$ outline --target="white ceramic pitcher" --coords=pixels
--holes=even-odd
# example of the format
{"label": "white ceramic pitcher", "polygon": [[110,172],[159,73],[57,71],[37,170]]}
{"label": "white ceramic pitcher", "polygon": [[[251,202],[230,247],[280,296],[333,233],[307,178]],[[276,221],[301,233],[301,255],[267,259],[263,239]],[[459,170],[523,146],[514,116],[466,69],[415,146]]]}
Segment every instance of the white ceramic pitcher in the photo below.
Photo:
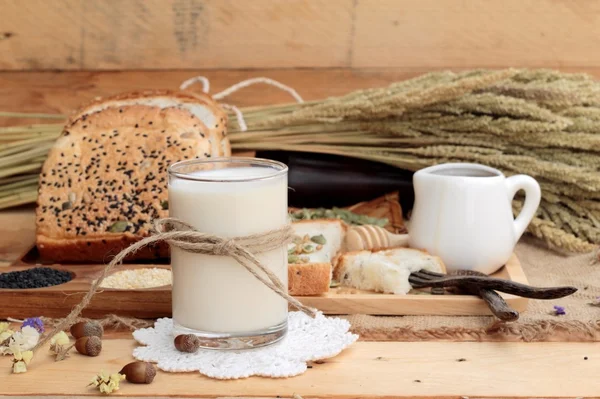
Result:
{"label": "white ceramic pitcher", "polygon": [[[442,258],[449,270],[466,269],[479,271],[488,274],[495,272],[508,261],[517,242],[533,217],[539,205],[541,197],[540,185],[532,177],[525,175],[517,175],[506,178],[499,170],[479,164],[457,163],[437,165],[420,170],[414,174],[415,205],[411,217],[409,233],[409,246],[416,248],[423,249]],[[511,205],[512,198],[520,189],[525,191],[526,197],[522,212],[514,220]]]}

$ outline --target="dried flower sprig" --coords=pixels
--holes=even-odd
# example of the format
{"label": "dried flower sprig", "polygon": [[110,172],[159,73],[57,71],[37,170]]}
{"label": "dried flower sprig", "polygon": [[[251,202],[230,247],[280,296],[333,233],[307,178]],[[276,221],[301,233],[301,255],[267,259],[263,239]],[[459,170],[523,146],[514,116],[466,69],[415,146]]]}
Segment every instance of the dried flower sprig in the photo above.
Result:
{"label": "dried flower sprig", "polygon": [[27,366],[31,361],[33,357],[33,352],[30,350],[22,351],[20,346],[13,342],[10,346],[11,351],[13,354],[13,363],[12,372],[16,374],[23,373],[27,372]]}
{"label": "dried flower sprig", "polygon": [[93,378],[88,386],[92,386],[97,388],[103,394],[110,394],[115,391],[119,390],[119,382],[125,379],[125,375],[118,373],[108,374],[102,370],[99,374]]}
{"label": "dried flower sprig", "polygon": [[13,333],[4,340],[0,345],[0,355],[7,355],[14,354],[14,349],[17,348],[21,351],[27,351],[32,349],[36,346],[40,339],[40,334],[34,327],[28,326],[24,326],[20,330]]}
{"label": "dried flower sprig", "polygon": [[29,318],[25,319],[22,325],[22,327],[24,327],[29,326],[35,328],[41,335],[44,331],[44,324],[40,317],[34,317],[33,318]]}
{"label": "dried flower sprig", "polygon": [[63,331],[61,331],[51,338],[50,345],[50,351],[54,353],[55,357],[55,361],[60,361],[65,359],[69,356],[69,352],[75,345],[75,343],[71,344],[68,335]]}
{"label": "dried flower sprig", "polygon": [[554,306],[553,307],[553,314],[557,316],[564,315],[566,315],[566,312],[565,307],[557,305],[556,305]]}
{"label": "dried flower sprig", "polygon": [[6,322],[0,322],[0,355],[7,355],[12,353],[9,347],[10,342],[11,338],[14,333],[14,331],[10,329],[10,323]]}
{"label": "dried flower sprig", "polygon": [[14,331],[10,329],[10,323],[6,322],[0,322],[0,346],[4,345],[8,346],[8,339],[14,332]]}
{"label": "dried flower sprig", "polygon": [[59,345],[55,347],[55,360],[56,362],[64,360],[70,355],[70,351],[75,345],[76,344],[73,344],[69,345]]}

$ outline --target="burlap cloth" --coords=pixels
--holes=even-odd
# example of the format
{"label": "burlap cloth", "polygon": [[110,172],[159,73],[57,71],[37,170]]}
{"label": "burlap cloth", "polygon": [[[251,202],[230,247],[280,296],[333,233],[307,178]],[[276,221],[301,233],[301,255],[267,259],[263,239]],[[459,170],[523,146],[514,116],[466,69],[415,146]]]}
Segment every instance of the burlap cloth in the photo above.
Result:
{"label": "burlap cloth", "polygon": [[[529,299],[528,309],[522,313],[518,321],[510,323],[501,323],[491,316],[397,316],[391,317],[355,315],[345,317],[352,322],[353,331],[361,335],[361,340],[383,340],[406,341],[433,340],[474,341],[507,340],[520,341],[600,341],[600,308],[590,305],[600,294],[600,263],[593,262],[595,254],[567,256],[549,250],[533,238],[524,237],[517,246],[516,251],[530,284],[540,286],[549,286],[570,285],[580,289],[573,295],[562,299],[545,301]],[[567,315],[558,316],[553,313],[553,305],[564,306]]]}

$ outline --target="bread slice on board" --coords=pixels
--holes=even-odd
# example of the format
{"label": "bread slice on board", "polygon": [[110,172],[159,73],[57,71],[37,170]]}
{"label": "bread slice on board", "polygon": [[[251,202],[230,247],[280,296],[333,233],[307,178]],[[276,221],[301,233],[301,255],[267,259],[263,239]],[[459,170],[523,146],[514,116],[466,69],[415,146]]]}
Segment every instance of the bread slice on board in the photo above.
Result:
{"label": "bread slice on board", "polygon": [[393,294],[407,294],[411,288],[408,280],[410,273],[423,269],[435,272],[445,273],[445,266],[439,257],[433,256],[424,251],[410,248],[394,248],[372,251],[368,250],[349,252],[342,255],[335,270],[335,277],[342,285],[360,289]]}
{"label": "bread slice on board", "polygon": [[[167,166],[179,160],[216,156],[208,138],[208,130],[200,119],[183,107],[166,107],[143,105],[124,105],[120,107],[106,107],[94,112],[80,115],[69,123],[50,151],[41,172],[36,214],[36,241],[42,258],[59,262],[106,262],[121,250],[149,234],[152,220],[168,216]],[[168,245],[158,245],[138,251],[131,259],[145,259],[168,255]]]}
{"label": "bread slice on board", "polygon": [[288,248],[288,290],[291,295],[303,296],[324,294],[329,291],[334,266],[340,255],[346,230],[346,226],[343,221],[335,219],[301,220],[292,224],[295,235],[295,241]]}
{"label": "bread slice on board", "polygon": [[154,90],[141,91],[124,93],[94,101],[84,106],[71,117],[67,125],[71,124],[80,118],[108,108],[119,108],[134,105],[142,105],[163,108],[174,107],[184,109],[188,111],[197,118],[201,120],[208,130],[207,138],[211,146],[213,156],[231,156],[231,149],[227,134],[227,114],[208,94],[182,91]]}

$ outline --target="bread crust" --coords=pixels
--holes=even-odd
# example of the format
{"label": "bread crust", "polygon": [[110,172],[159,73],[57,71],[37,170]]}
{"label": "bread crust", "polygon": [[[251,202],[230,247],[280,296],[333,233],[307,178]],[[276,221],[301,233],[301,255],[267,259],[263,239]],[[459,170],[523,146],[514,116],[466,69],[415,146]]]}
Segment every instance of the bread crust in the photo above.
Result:
{"label": "bread crust", "polygon": [[301,296],[320,295],[329,291],[331,280],[331,264],[327,263],[312,263],[308,264],[288,264],[288,290],[290,295]]}
{"label": "bread crust", "polygon": [[[330,262],[301,263],[288,265],[288,286],[291,295],[303,296],[320,295],[328,292],[331,284],[331,279],[332,271],[338,260],[341,254],[341,248],[334,256]],[[312,219],[310,220],[300,220],[293,223],[294,225],[303,224],[322,224],[329,223],[341,226],[342,242],[344,234],[348,227],[341,219]]]}
{"label": "bread crust", "polygon": [[[68,126],[50,151],[42,169],[36,212],[36,242],[42,258],[56,261],[101,262],[138,240],[149,235],[152,220],[169,216],[163,201],[168,201],[167,184],[167,167],[172,163],[184,159],[211,156],[211,148],[206,137],[207,130],[200,120],[186,110],[179,108],[164,108],[134,105],[118,108],[110,108],[83,116]],[[168,247],[164,245],[138,252],[127,259],[144,259],[168,256]],[[126,222],[126,231],[110,232],[115,222]]]}
{"label": "bread crust", "polygon": [[221,122],[221,125],[214,126],[218,133],[217,140],[219,140],[223,156],[231,156],[231,145],[227,136],[228,116],[224,109],[220,107],[218,103],[207,93],[199,92],[183,91],[178,93],[192,96],[198,100],[208,105],[213,105],[214,110],[217,120]]}
{"label": "bread crust", "polygon": [[161,90],[142,90],[123,93],[104,98],[94,99],[83,106],[71,116],[67,122],[67,126],[71,126],[76,121],[81,118],[95,112],[100,107],[120,107],[119,102],[128,101],[158,99],[175,100],[182,104],[189,104],[196,105],[201,104],[209,108],[215,117],[216,121],[215,126],[207,126],[211,141],[214,141],[213,150],[213,156],[231,156],[231,146],[227,134],[227,126],[228,122],[227,113],[215,102],[211,96],[205,93],[201,93],[185,91]]}
{"label": "bread crust", "polygon": [[[94,263],[108,263],[117,254],[123,249],[140,240],[140,238],[131,234],[124,234],[116,237],[114,235],[102,237],[96,237],[85,239],[54,239],[41,235],[37,235],[36,238],[38,251],[42,259],[50,259],[55,262],[66,263],[72,262],[77,264]],[[168,244],[164,243],[158,243],[157,245],[145,247],[141,249],[134,254],[127,257],[126,260],[130,261],[135,260],[159,258],[168,258],[170,255],[170,250]]]}
{"label": "bread crust", "polygon": [[214,104],[214,102],[210,96],[204,93],[193,93],[180,91],[166,90],[138,90],[134,91],[126,92],[106,97],[96,98],[84,104],[80,107],[71,115],[67,121],[66,126],[69,126],[79,119],[83,116],[93,113],[92,110],[98,107],[119,101],[154,98],[159,97],[172,97],[182,100],[199,101],[205,104]]}

